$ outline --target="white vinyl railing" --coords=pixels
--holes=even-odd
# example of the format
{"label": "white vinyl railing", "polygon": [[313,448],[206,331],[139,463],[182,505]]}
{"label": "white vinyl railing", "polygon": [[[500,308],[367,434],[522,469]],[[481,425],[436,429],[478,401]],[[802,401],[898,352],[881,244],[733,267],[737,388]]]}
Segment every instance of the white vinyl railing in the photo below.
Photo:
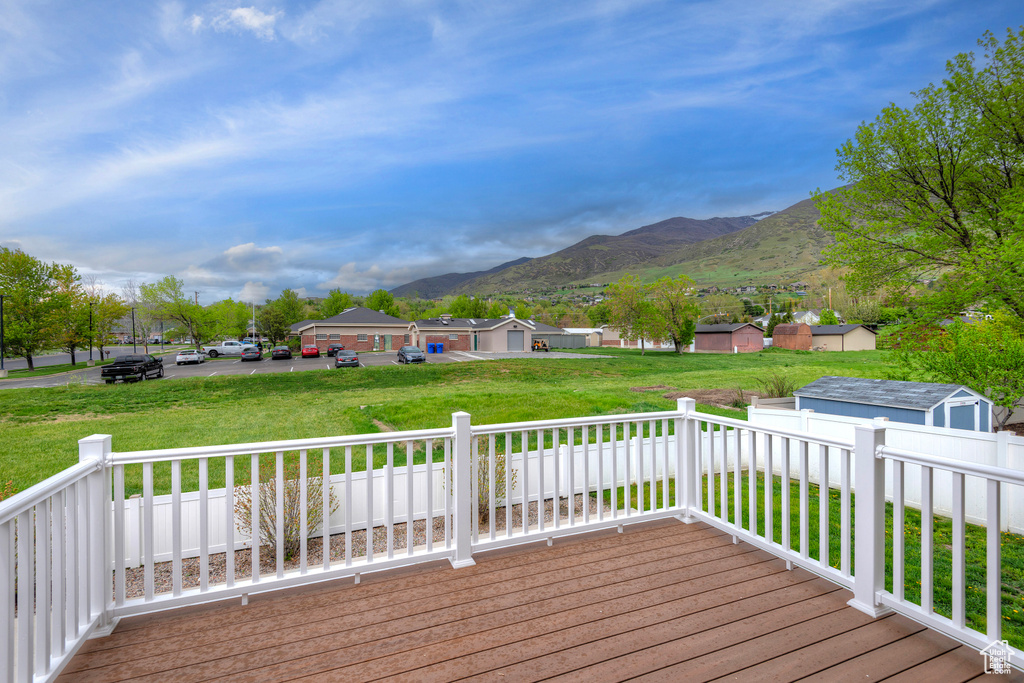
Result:
{"label": "white vinyl railing", "polygon": [[[850,605],[876,617],[891,608],[978,647],[1001,637],[999,591],[989,591],[987,634],[971,630],[964,619],[964,477],[982,478],[989,493],[989,585],[999,585],[999,507],[1003,486],[1024,484],[1022,473],[885,447],[885,428],[880,424],[858,427],[853,441],[698,413],[693,399],[680,399],[675,411],[472,426],[470,414],[454,413],[451,428],[193,448],[114,453],[109,435],[80,440],[80,464],[0,504],[0,681],[53,680],[87,636],[108,633],[122,616],[254,593],[393,567],[443,559],[457,568],[474,564],[474,552],[665,517],[705,522],[854,591]],[[904,599],[902,568],[894,574],[893,591],[885,591],[885,461],[892,461],[894,501],[894,565],[903,568],[904,464],[922,468],[926,511],[931,503],[931,472],[953,472],[955,510],[953,618],[935,614],[927,588],[920,605]],[[931,531],[926,525],[928,550],[922,533],[922,586],[932,580]],[[281,540],[296,526],[294,549]],[[244,523],[245,513],[263,530],[253,532]],[[811,469],[828,475],[812,480]]]}

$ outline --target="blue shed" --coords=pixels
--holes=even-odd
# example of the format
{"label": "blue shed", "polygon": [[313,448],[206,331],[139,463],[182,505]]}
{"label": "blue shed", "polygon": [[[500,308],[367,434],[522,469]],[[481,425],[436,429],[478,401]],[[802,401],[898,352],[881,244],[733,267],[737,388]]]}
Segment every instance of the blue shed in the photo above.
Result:
{"label": "blue shed", "polygon": [[989,432],[992,428],[992,401],[963,385],[899,381],[848,377],[825,376],[795,391],[796,409],[809,409],[818,413],[868,418],[885,417],[895,422]]}

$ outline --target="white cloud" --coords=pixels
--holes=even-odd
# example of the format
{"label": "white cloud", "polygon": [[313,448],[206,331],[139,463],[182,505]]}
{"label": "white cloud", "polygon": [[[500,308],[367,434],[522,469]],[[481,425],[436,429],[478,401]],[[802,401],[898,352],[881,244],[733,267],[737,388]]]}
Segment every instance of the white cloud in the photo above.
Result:
{"label": "white cloud", "polygon": [[283,250],[277,246],[262,248],[251,242],[230,247],[223,254],[223,264],[227,267],[237,271],[253,271],[264,272],[276,269],[280,265],[284,258]]}
{"label": "white cloud", "polygon": [[386,270],[375,264],[361,270],[355,262],[349,262],[340,267],[336,276],[331,279],[317,284],[317,289],[325,292],[335,288],[350,292],[367,292],[382,288],[388,288],[403,284],[410,280],[410,272],[408,268],[401,268]]}
{"label": "white cloud", "polygon": [[271,41],[276,37],[275,25],[279,17],[283,17],[283,12],[274,11],[270,13],[265,13],[254,7],[238,7],[233,9],[223,11],[212,19],[210,23],[214,29],[221,32],[230,31],[236,32],[243,31],[249,31],[262,40]]}
{"label": "white cloud", "polygon": [[238,296],[238,301],[249,302],[255,302],[260,303],[266,300],[270,292],[270,287],[266,286],[262,281],[258,282],[247,281],[243,286]]}
{"label": "white cloud", "polygon": [[195,33],[199,32],[203,28],[204,22],[203,18],[199,15],[193,15],[188,21],[188,25],[192,32]]}

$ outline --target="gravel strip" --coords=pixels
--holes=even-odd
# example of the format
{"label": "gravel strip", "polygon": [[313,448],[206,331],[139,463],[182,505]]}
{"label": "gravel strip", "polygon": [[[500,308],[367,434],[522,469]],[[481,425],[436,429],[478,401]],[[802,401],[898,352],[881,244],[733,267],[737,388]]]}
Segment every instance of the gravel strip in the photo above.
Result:
{"label": "gravel strip", "polygon": [[[127,599],[144,597],[144,566],[125,569]],[[209,555],[208,572],[210,587],[226,583],[226,553],[217,553]],[[197,557],[182,559],[182,589],[188,589],[200,586],[200,561]],[[172,561],[154,564],[155,594],[172,592]],[[236,581],[247,579],[251,576],[252,561],[250,548],[234,551],[234,576]],[[323,565],[323,547],[322,536],[315,536],[307,540],[307,567],[316,568]],[[265,546],[260,549],[260,576],[272,576],[276,574],[275,547]],[[331,564],[345,562],[345,533],[331,535],[329,544]],[[373,528],[373,552],[375,558],[386,557],[388,546],[387,529],[382,525]],[[357,559],[366,557],[366,530],[358,530],[351,533],[352,558]],[[407,549],[406,523],[394,524],[393,547],[395,556]],[[425,546],[427,538],[426,520],[413,521],[413,547]],[[445,535],[445,521],[443,516],[433,520],[433,543],[435,548],[443,548]],[[506,512],[503,506],[495,509],[494,532],[505,532]],[[522,504],[511,507],[512,525],[513,530],[522,528]],[[546,528],[553,523],[553,500],[545,500],[544,517]],[[484,537],[490,534],[490,524],[486,512],[479,519],[479,535]],[[576,494],[574,502],[574,510],[579,523],[583,518],[583,494]],[[568,499],[563,497],[559,502],[561,524],[568,524]],[[528,516],[530,527],[537,525],[538,504],[534,502],[529,505]],[[302,560],[298,557],[284,562],[285,571],[299,569]],[[595,497],[589,496],[590,515],[597,516],[598,502]],[[610,511],[610,505],[604,504],[605,512]]]}

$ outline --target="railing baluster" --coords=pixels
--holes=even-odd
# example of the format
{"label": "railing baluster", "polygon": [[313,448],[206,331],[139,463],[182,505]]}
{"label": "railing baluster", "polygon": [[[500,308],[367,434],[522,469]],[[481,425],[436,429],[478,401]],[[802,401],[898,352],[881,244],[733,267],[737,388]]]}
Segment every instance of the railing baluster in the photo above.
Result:
{"label": "railing baluster", "polygon": [[707,432],[707,439],[708,443],[707,454],[707,513],[711,516],[715,516],[716,510],[715,498],[716,494],[715,490],[716,482],[716,465],[714,436],[715,426],[710,422],[704,422]]}
{"label": "railing baluster", "polygon": [[366,477],[367,513],[367,522],[365,544],[366,551],[365,556],[366,563],[372,562],[373,558],[373,540],[375,519],[374,502],[373,496],[374,492],[373,475],[373,454],[374,448],[372,444],[366,445],[366,463],[365,467]]}
{"label": "railing baluster", "polygon": [[[324,447],[321,454],[321,504],[322,508],[321,541],[322,558],[324,570],[330,570],[331,538],[331,524],[330,520],[331,512],[331,493],[332,489],[331,476],[330,448]],[[351,507],[352,491],[351,468],[351,446],[346,446],[345,457],[345,493],[348,509],[346,516],[346,566],[351,565]]]}
{"label": "railing baluster", "polygon": [[49,531],[50,499],[44,499],[35,506],[35,560],[36,564],[35,577],[35,672],[46,672],[49,668],[50,642],[50,590],[51,548]]}
{"label": "railing baluster", "polygon": [[284,506],[285,482],[283,461],[284,455],[281,450],[275,453],[275,503],[276,541],[275,554],[276,576],[280,580],[284,575],[285,540],[284,525]]}
{"label": "railing baluster", "polygon": [[[597,479],[598,483],[596,493],[598,521],[604,521],[604,504],[603,500],[604,494],[605,473],[604,468],[604,449],[603,445],[604,425],[596,425],[595,430],[596,447],[597,453]],[[589,509],[589,503],[586,508]]]}
{"label": "railing baluster", "polygon": [[15,518],[0,525],[0,680],[9,681],[15,680],[15,636],[14,632],[15,616],[15,576],[16,572],[15,559]]}
{"label": "railing baluster", "polygon": [[65,564],[65,554],[66,550],[65,533],[66,528],[65,515],[65,490],[61,490],[51,497],[50,532],[53,544],[52,583],[51,614],[51,652],[53,656],[62,656],[66,650],[66,643],[65,636],[66,630],[65,617],[65,583],[66,579]]}
{"label": "railing baluster", "polygon": [[521,520],[524,536],[529,535],[529,505],[530,501],[529,490],[529,434],[526,430],[520,432],[522,455],[522,482],[521,486],[522,494]]}
{"label": "railing baluster", "polygon": [[[352,460],[352,446],[345,446],[345,478],[344,482],[345,510],[345,566],[351,566],[352,562],[353,493]],[[329,499],[328,488],[330,484],[330,478],[325,476],[324,499],[323,544],[324,566],[325,570],[329,568],[330,543],[329,530],[330,525],[329,518]]]}
{"label": "railing baluster", "polygon": [[470,460],[471,490],[471,515],[472,543],[475,544],[479,542],[479,486],[480,468],[479,437],[473,436],[471,440],[471,456]]}
{"label": "railing baluster", "polygon": [[786,551],[791,550],[791,493],[790,470],[790,458],[791,440],[787,437],[783,437],[781,445],[780,461],[781,481],[781,517],[780,521],[781,531],[781,544]]}
{"label": "railing baluster", "polygon": [[1002,641],[1002,593],[1001,568],[1002,564],[1001,541],[1001,484],[997,479],[987,479],[986,549],[986,596],[987,600],[986,611],[987,637],[989,642]]}
{"label": "railing baluster", "polygon": [[850,450],[841,448],[840,458],[841,464],[841,521],[841,573],[847,577],[851,576],[851,508],[850,485]]}
{"label": "railing baluster", "polygon": [[957,628],[963,629],[966,622],[965,603],[965,475],[959,472],[952,472],[952,503],[953,507],[952,526],[952,620]]}
{"label": "railing baluster", "polygon": [[414,442],[410,440],[406,442],[406,533],[407,555],[413,555],[414,549],[414,499],[413,488],[414,466]]}
{"label": "railing baluster", "polygon": [[[144,595],[147,602],[153,600],[155,592],[155,572],[154,552],[155,534],[153,490],[154,486],[153,477],[153,463],[147,461],[143,466],[143,541],[144,563]],[[87,547],[82,547],[79,552],[84,556],[88,553]]]}
{"label": "railing baluster", "polygon": [[308,538],[310,534],[308,527],[308,492],[307,449],[301,449],[299,455],[299,486],[300,540],[300,574],[307,574],[308,550]]}
{"label": "railing baluster", "polygon": [[391,560],[394,556],[394,505],[395,501],[394,470],[394,443],[389,441],[386,445],[386,459],[384,485],[385,489],[384,496],[384,521],[387,539],[387,558]]}
{"label": "railing baluster", "polygon": [[496,512],[496,499],[497,495],[496,488],[496,434],[489,434],[488,445],[488,521],[489,539],[493,541],[496,537],[496,524],[495,520]]}
{"label": "railing baluster", "polygon": [[[632,430],[633,424],[629,422],[623,422],[623,436],[625,467],[625,475],[623,501],[626,518],[631,515],[633,496],[631,492],[633,476],[632,449]],[[638,488],[637,496],[642,498],[642,493]]]}
{"label": "railing baluster", "polygon": [[452,520],[453,480],[451,451],[452,441],[451,437],[445,437],[444,442],[444,469],[445,485],[444,489],[446,493],[445,498],[445,516],[444,520],[445,540],[445,549],[451,549],[452,545],[452,541],[451,524]]}
{"label": "railing baluster", "polygon": [[433,439],[425,439],[425,504],[426,508],[425,523],[425,528],[426,548],[428,553],[433,550],[433,531],[434,523],[433,490],[434,475],[433,466]]}
{"label": "railing baluster", "polygon": [[[34,635],[34,623],[37,616],[37,603],[31,593],[34,582],[33,567],[35,559],[35,550],[33,543],[32,518],[35,510],[31,508],[20,513],[17,518],[17,563],[18,585],[25,588],[18,605],[17,652],[18,670],[19,678],[23,681],[33,681],[32,666],[35,648]],[[91,620],[91,609],[85,616]],[[91,526],[86,524],[86,534]],[[86,596],[88,596],[88,584],[86,584]]]}
{"label": "railing baluster", "polygon": [[200,552],[200,592],[206,592],[209,588],[209,496],[208,473],[208,458],[199,458],[199,528],[200,536],[199,540]]}
{"label": "railing baluster", "polygon": [[905,471],[904,462],[897,460],[892,460],[893,499],[893,520],[892,524],[893,546],[893,577],[892,592],[897,600],[904,601],[905,589],[905,492],[904,477]]}
{"label": "railing baluster", "polygon": [[228,455],[225,459],[225,555],[226,587],[230,588],[234,586],[235,576],[235,526],[234,519],[235,515],[234,504],[234,456]]}
{"label": "railing baluster", "polygon": [[536,432],[538,461],[538,531],[543,533],[545,526],[544,522],[546,502],[545,479],[545,470],[546,450],[544,444],[544,438],[543,431],[539,430]]}
{"label": "railing baluster", "polygon": [[719,513],[721,520],[725,523],[729,523],[728,492],[728,455],[729,451],[728,446],[727,431],[725,426],[719,424],[719,429],[721,436],[721,463],[719,485]]}
{"label": "railing baluster", "polygon": [[921,608],[930,615],[933,611],[933,478],[933,471],[931,467],[921,466],[921,488],[922,492],[921,515]]}
{"label": "railing baluster", "polygon": [[[81,579],[82,551],[79,544],[80,528],[80,511],[78,507],[80,480],[67,489],[67,531],[68,543],[67,566],[69,573],[67,581],[67,590],[66,615],[68,640],[77,641],[80,630],[81,618],[79,583]],[[10,526],[11,536],[10,555],[13,563],[13,523],[13,519]],[[11,598],[13,606],[13,564],[11,570]],[[0,657],[0,663],[4,658]]]}
{"label": "railing baluster", "polygon": [[734,427],[733,431],[734,439],[734,476],[733,487],[734,505],[733,507],[734,523],[737,529],[743,529],[742,518],[742,459],[741,438],[740,429]]}
{"label": "railing baluster", "polygon": [[765,538],[768,543],[774,543],[774,447],[774,440],[772,434],[763,433],[765,459],[764,482]]}
{"label": "railing baluster", "polygon": [[809,451],[807,441],[801,439],[798,443],[799,469],[799,493],[800,497],[799,506],[799,548],[801,556],[805,559],[809,558]]}
{"label": "railing baluster", "polygon": [[747,438],[748,462],[748,520],[749,530],[752,535],[756,536],[758,531],[757,524],[757,491],[756,487],[757,471],[757,456],[755,447],[757,440],[754,430],[746,430]]}
{"label": "railing baluster", "polygon": [[260,522],[260,487],[259,483],[260,471],[260,461],[258,452],[250,455],[250,477],[251,537],[250,541],[251,569],[251,583],[258,583],[260,579],[260,547],[261,541]]}
{"label": "railing baluster", "polygon": [[612,518],[617,519],[619,515],[618,510],[618,436],[619,428],[617,424],[613,423],[609,426],[609,434],[611,449],[612,479],[610,483]]}
{"label": "railing baluster", "polygon": [[562,493],[562,487],[561,456],[560,431],[557,429],[551,429],[552,441],[552,452],[554,469],[553,476],[553,492],[552,503],[553,527],[556,529],[560,528],[560,509]]}
{"label": "railing baluster", "polygon": [[819,443],[819,565],[824,568],[830,566],[830,534],[829,521],[830,491],[828,447]]}
{"label": "railing baluster", "polygon": [[124,466],[119,464],[113,467],[113,487],[114,505],[113,509],[114,551],[114,582],[115,603],[118,607],[124,604],[126,593],[125,546]]}
{"label": "railing baluster", "polygon": [[[663,465],[662,480],[662,509],[667,509],[673,506],[669,493],[670,489],[669,482],[669,468],[670,464],[669,453],[669,420],[663,419],[661,424],[662,452]],[[674,507],[678,507],[677,503]]]}
{"label": "railing baluster", "polygon": [[[649,420],[647,423],[650,445],[650,469],[649,480],[650,484],[649,495],[649,511],[656,511],[656,487],[657,481],[656,466],[657,460],[656,443],[656,428],[654,420]],[[639,424],[640,431],[641,445],[643,442],[643,422]]]}
{"label": "railing baluster", "polygon": [[575,526],[575,429],[571,427],[567,429],[567,438],[566,451],[567,455],[566,482],[565,490],[567,495],[567,511],[569,526]]}
{"label": "railing baluster", "polygon": [[506,538],[511,537],[512,533],[512,477],[511,473],[512,451],[512,438],[510,432],[505,432],[504,437],[504,463],[505,485],[504,500],[506,531]]}
{"label": "railing baluster", "polygon": [[182,589],[182,542],[181,497],[181,459],[176,459],[171,461],[172,485],[172,588],[174,596],[180,596]]}
{"label": "railing baluster", "polygon": [[[590,522],[589,486],[590,476],[590,453],[589,430],[587,426],[583,426],[581,437],[582,446],[583,482],[582,502],[583,518],[585,524]],[[594,428],[599,430],[599,425]]]}

